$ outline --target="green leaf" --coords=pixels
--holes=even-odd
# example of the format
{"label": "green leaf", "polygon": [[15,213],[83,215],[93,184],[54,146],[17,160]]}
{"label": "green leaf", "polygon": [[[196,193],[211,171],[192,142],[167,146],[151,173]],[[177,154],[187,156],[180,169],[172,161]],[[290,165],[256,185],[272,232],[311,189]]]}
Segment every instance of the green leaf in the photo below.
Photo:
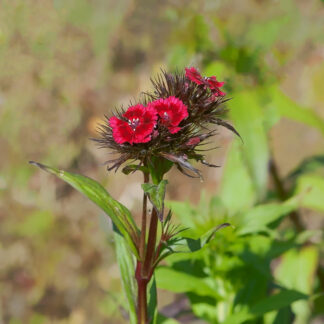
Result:
{"label": "green leaf", "polygon": [[[280,284],[290,289],[294,289],[306,294],[312,294],[315,280],[316,280],[316,272],[319,260],[319,252],[317,247],[313,246],[306,246],[299,250],[295,249],[291,249],[282,256],[279,264],[275,271],[275,277]],[[311,314],[308,303],[305,301],[300,301],[292,305],[293,310],[298,319],[297,322],[304,323],[309,322],[309,317]]]}
{"label": "green leaf", "polygon": [[145,193],[148,194],[150,200],[156,210],[158,214],[158,216],[161,222],[163,221],[164,207],[164,203],[166,188],[166,186],[168,182],[167,180],[163,180],[157,185],[146,183],[142,184],[142,187]]}
{"label": "green leaf", "polygon": [[168,290],[176,293],[193,292],[201,296],[218,296],[213,288],[209,286],[209,284],[202,278],[197,277],[181,272],[175,270],[167,267],[158,267],[155,272],[157,283],[158,288]]}
{"label": "green leaf", "polygon": [[305,175],[298,178],[297,183],[296,190],[296,194],[299,194],[301,197],[301,205],[307,208],[324,212],[324,180],[321,176],[311,175]]}
{"label": "green leaf", "polygon": [[241,215],[239,221],[237,235],[243,235],[263,231],[267,231],[267,225],[273,222],[297,208],[297,204],[295,200],[289,200],[285,203],[279,204],[274,203],[261,205],[255,207],[246,212]]}
{"label": "green leaf", "polygon": [[245,159],[256,190],[256,191],[261,199],[265,193],[268,179],[268,170],[269,152],[267,136],[264,125],[264,117],[258,91],[256,90],[251,90],[234,94],[235,99],[231,103],[230,115],[235,127],[243,139],[244,143],[242,147],[242,152]]}
{"label": "green leaf", "polygon": [[221,324],[234,324],[246,323],[246,322],[254,317],[253,314],[249,313],[247,306],[246,308],[245,306],[242,310],[227,317],[225,321]]}
{"label": "green leaf", "polygon": [[244,323],[248,320],[252,319],[257,316],[261,316],[269,312],[279,310],[287,307],[296,301],[304,299],[308,299],[308,296],[304,294],[294,290],[281,290],[280,292],[264,299],[258,302],[249,308],[245,307],[241,310],[233,315],[229,316],[223,324]]}
{"label": "green leaf", "polygon": [[230,223],[223,223],[215,228],[211,229],[204,234],[199,238],[195,239],[188,237],[176,237],[169,240],[163,248],[157,263],[168,256],[174,253],[186,253],[195,252],[201,250],[205,245],[209,243],[217,231],[223,228],[230,226]]}
{"label": "green leaf", "polygon": [[163,315],[162,314],[158,314],[157,319],[157,320],[156,324],[180,324],[179,322],[173,319],[169,319]]}
{"label": "green leaf", "polygon": [[66,182],[83,194],[96,204],[99,207],[110,217],[120,233],[124,236],[132,251],[138,259],[139,258],[135,240],[139,231],[135,223],[129,210],[123,205],[111,197],[103,186],[94,180],[85,176],[71,173],[65,171],[50,167],[31,161],[30,163],[40,168],[45,171],[55,175],[59,178]]}
{"label": "green leaf", "polygon": [[251,312],[256,315],[262,315],[268,312],[281,309],[290,305],[294,302],[298,300],[304,299],[308,299],[308,295],[306,295],[298,291],[294,290],[281,290],[280,292],[262,300],[251,307]]}
{"label": "green leaf", "polygon": [[324,120],[319,116],[311,109],[302,107],[295,102],[281,91],[278,86],[274,86],[269,89],[271,100],[269,105],[274,107],[282,117],[285,117],[307,125],[313,127],[317,129],[324,135]]}
{"label": "green leaf", "polygon": [[246,165],[244,164],[243,155],[241,148],[242,144],[237,141],[233,141],[225,163],[223,176],[221,184],[220,195],[222,201],[226,207],[227,211],[230,216],[240,211],[244,211],[253,205],[256,199],[256,191]]}
{"label": "green leaf", "polygon": [[148,316],[150,320],[150,324],[156,324],[157,322],[158,315],[157,308],[157,291],[155,275],[153,275],[153,276],[149,283],[148,288]]}
{"label": "green leaf", "polygon": [[135,260],[126,243],[125,239],[116,231],[114,234],[115,247],[116,251],[117,262],[120,270],[123,287],[124,292],[128,303],[128,307],[130,320],[130,324],[137,324],[136,303],[136,295],[137,287],[135,279]]}
{"label": "green leaf", "polygon": [[324,167],[324,155],[317,155],[311,157],[304,160],[288,175],[288,179],[290,180],[295,179],[306,173],[311,173],[319,169]]}
{"label": "green leaf", "polygon": [[164,174],[170,170],[173,165],[174,164],[170,161],[162,157],[155,157],[153,156],[148,162],[148,166],[152,179],[153,183],[156,185],[160,183],[160,182],[163,178]]}
{"label": "green leaf", "polygon": [[291,310],[291,307],[284,307],[286,308],[281,308],[277,313],[276,317],[274,319],[273,324],[290,324],[292,323],[294,319],[294,315]]}

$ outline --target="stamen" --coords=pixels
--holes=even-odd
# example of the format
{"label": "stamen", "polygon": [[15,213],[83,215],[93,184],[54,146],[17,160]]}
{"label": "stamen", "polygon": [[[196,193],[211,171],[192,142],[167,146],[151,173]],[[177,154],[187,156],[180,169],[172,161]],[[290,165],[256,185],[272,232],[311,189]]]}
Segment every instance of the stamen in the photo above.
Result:
{"label": "stamen", "polygon": [[139,118],[134,118],[129,120],[128,119],[128,123],[132,128],[134,131],[139,124],[139,120],[140,122]]}
{"label": "stamen", "polygon": [[164,112],[163,115],[163,119],[168,120],[169,118],[169,116],[167,112]]}

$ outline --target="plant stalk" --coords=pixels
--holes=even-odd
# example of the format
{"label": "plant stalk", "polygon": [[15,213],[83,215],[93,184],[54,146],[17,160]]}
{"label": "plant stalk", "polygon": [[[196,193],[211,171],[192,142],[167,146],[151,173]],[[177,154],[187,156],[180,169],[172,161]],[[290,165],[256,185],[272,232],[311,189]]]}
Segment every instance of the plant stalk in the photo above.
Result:
{"label": "plant stalk", "polygon": [[[143,198],[142,218],[141,223],[141,231],[140,244],[139,251],[141,260],[143,261],[145,257],[145,241],[146,237],[147,209],[147,195],[144,191]],[[144,183],[148,183],[149,181],[149,173],[144,172]]]}
{"label": "plant stalk", "polygon": [[152,274],[151,267],[153,263],[153,259],[155,254],[155,250],[157,233],[158,217],[155,208],[153,208],[152,211],[151,218],[148,241],[146,254],[144,262],[144,266],[143,273],[145,277],[150,279],[150,278]]}
{"label": "plant stalk", "polygon": [[147,302],[147,285],[149,281],[148,279],[142,277],[141,273],[142,263],[138,261],[136,271],[136,277],[138,288],[137,310],[137,324],[146,324],[148,323]]}

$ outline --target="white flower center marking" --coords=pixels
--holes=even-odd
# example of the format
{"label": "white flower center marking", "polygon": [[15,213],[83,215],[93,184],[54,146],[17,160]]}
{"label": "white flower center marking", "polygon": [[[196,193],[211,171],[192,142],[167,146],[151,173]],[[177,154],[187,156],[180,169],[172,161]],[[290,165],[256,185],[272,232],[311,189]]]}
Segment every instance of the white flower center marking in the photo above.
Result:
{"label": "white flower center marking", "polygon": [[131,118],[133,119],[129,119],[128,123],[131,127],[134,131],[135,130],[137,126],[138,126],[140,121],[139,118]]}
{"label": "white flower center marking", "polygon": [[163,119],[165,120],[169,120],[169,116],[167,112],[164,112],[163,115]]}

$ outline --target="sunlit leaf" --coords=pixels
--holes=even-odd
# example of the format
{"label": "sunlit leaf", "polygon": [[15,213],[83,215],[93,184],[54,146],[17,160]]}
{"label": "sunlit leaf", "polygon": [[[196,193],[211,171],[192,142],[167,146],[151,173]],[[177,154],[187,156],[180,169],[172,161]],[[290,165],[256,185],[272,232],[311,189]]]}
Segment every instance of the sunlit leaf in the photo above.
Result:
{"label": "sunlit leaf", "polygon": [[[318,248],[314,246],[307,246],[300,250],[294,249],[290,250],[283,255],[278,266],[275,271],[275,276],[278,282],[288,288],[297,290],[306,294],[312,294],[319,258]],[[306,301],[300,301],[293,305],[292,306],[293,310],[296,315],[299,322],[308,322],[311,313],[308,305]]]}
{"label": "sunlit leaf", "polygon": [[238,142],[234,142],[231,147],[228,153],[227,158],[224,164],[224,172],[220,190],[220,196],[223,202],[227,209],[227,211],[231,216],[239,211],[243,211],[252,206],[256,199],[256,191],[247,168],[246,164],[244,163],[242,151],[241,153],[240,148],[242,144]]}
{"label": "sunlit leaf", "polygon": [[[196,252],[200,250],[207,244],[210,242],[217,231],[230,226],[230,223],[223,223],[216,227],[211,229],[197,239],[195,239],[188,237],[177,236],[169,240],[162,249],[159,261],[174,253],[185,253]],[[184,233],[185,235],[185,230]]]}
{"label": "sunlit leaf", "polygon": [[255,314],[256,315],[261,315],[268,312],[286,307],[290,305],[294,302],[298,300],[304,299],[304,300],[309,298],[309,296],[298,291],[294,290],[281,290],[280,292],[270,296],[263,300],[262,300],[251,307],[251,313]]}
{"label": "sunlit leaf", "polygon": [[205,296],[211,295],[212,296],[218,296],[215,290],[207,284],[207,283],[203,278],[199,278],[182,272],[177,271],[173,269],[165,267],[160,267],[156,269],[156,276],[157,284],[158,288],[167,290],[178,293],[182,293],[191,291],[197,293],[198,295]]}
{"label": "sunlit leaf", "polygon": [[324,181],[323,177],[315,175],[305,175],[298,178],[297,182],[296,193],[301,195],[301,205],[304,207],[320,211],[324,211]]}
{"label": "sunlit leaf", "polygon": [[295,209],[296,209],[297,205],[295,202],[289,201],[287,203],[277,204],[276,203],[260,205],[253,208],[243,213],[239,219],[238,230],[237,235],[243,235],[263,231],[267,231],[267,225],[286,215]]}
{"label": "sunlit leaf", "polygon": [[235,100],[231,101],[230,115],[233,123],[243,139],[242,151],[248,167],[248,171],[252,178],[258,195],[260,198],[264,195],[266,188],[268,176],[268,168],[269,152],[267,136],[264,124],[264,117],[261,105],[260,106],[259,94],[255,89],[234,94]]}

